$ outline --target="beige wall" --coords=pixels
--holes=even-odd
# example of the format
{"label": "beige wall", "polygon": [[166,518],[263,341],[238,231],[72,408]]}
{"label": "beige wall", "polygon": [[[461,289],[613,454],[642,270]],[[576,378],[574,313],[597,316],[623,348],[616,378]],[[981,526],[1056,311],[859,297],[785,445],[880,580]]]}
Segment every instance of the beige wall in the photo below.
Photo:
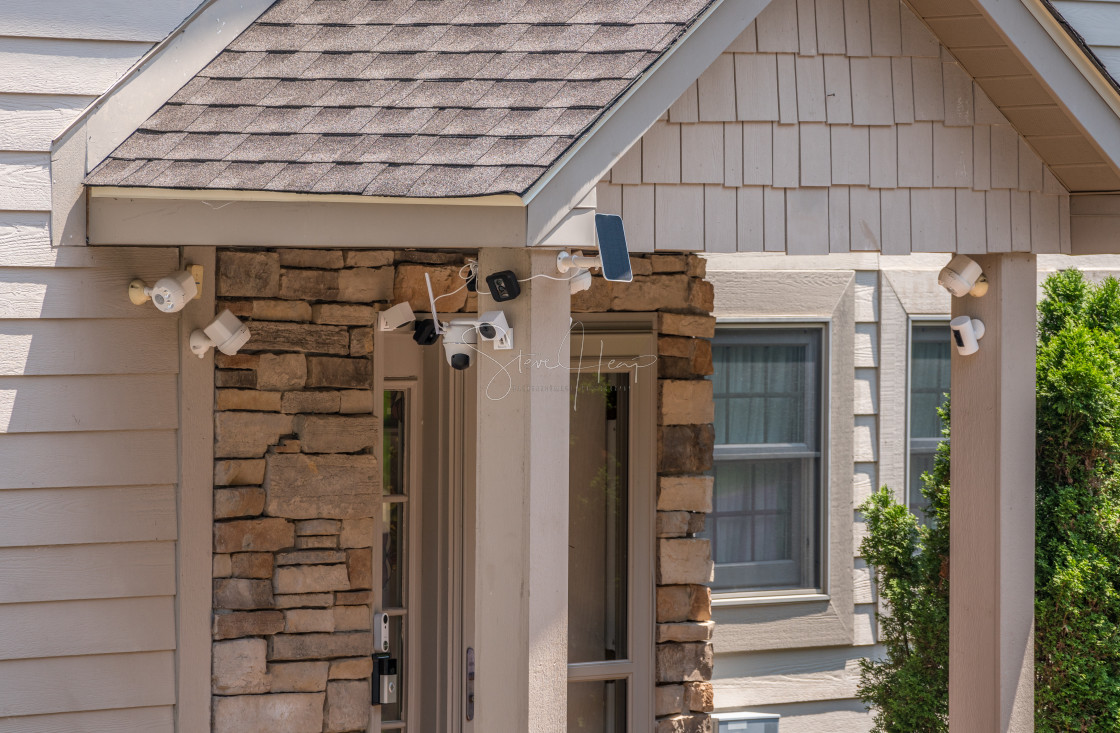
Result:
{"label": "beige wall", "polygon": [[643,137],[599,185],[599,209],[624,215],[633,244],[641,250],[770,251],[802,255],[865,251],[899,254],[927,252],[1069,251],[1069,200],[1065,190],[970,77],[905,5],[889,0],[775,0]]}
{"label": "beige wall", "polygon": [[88,104],[192,10],[197,0],[172,0],[138,5],[120,0],[91,4],[69,1],[6,3],[0,52],[0,362],[0,578],[0,732],[171,730],[175,698],[175,647],[177,427],[177,318],[130,305],[124,294],[132,277],[157,278],[176,268],[180,255],[173,249],[52,251],[49,239],[50,141]]}

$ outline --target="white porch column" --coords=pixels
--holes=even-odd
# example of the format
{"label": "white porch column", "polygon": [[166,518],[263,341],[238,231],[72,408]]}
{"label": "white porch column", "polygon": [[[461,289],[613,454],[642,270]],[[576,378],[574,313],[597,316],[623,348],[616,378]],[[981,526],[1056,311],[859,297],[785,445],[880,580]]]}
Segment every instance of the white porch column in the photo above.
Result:
{"label": "white porch column", "polygon": [[1031,253],[976,256],[991,285],[984,298],[953,298],[952,315],[979,318],[987,327],[978,353],[966,357],[952,351],[952,414],[949,714],[951,733],[1033,732],[1033,658],[1035,427],[1036,259]]}
{"label": "white porch column", "polygon": [[475,732],[528,731],[535,733],[565,733],[566,724],[568,522],[569,350],[565,336],[569,328],[570,298],[568,283],[543,278],[521,283],[521,296],[499,305],[481,292],[486,289],[483,276],[510,269],[520,278],[539,273],[557,276],[555,250],[483,249],[480,253],[479,311],[503,308],[514,333],[513,351],[493,351],[488,344],[481,344],[478,362],[477,428],[475,591],[475,645],[477,660]]}

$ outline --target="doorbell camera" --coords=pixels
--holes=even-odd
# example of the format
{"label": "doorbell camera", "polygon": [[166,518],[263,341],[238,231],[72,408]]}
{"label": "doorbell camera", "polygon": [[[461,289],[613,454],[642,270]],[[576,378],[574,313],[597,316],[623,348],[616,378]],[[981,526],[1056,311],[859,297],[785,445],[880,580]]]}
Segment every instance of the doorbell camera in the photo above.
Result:
{"label": "doorbell camera", "polygon": [[375,654],[386,654],[390,652],[389,615],[383,612],[374,613],[374,650]]}
{"label": "doorbell camera", "polygon": [[195,266],[191,270],[198,270],[198,273],[187,270],[178,271],[160,279],[152,287],[147,287],[143,280],[133,280],[129,285],[128,291],[131,302],[140,305],[150,300],[161,312],[172,313],[182,310],[199,292],[196,276],[201,277],[201,266]]}
{"label": "doorbell camera", "polygon": [[236,354],[251,336],[250,330],[228,309],[224,309],[215,320],[203,329],[193,331],[190,336],[189,343],[192,352],[200,358],[204,357],[211,347],[215,347],[224,354],[231,355]]}
{"label": "doorbell camera", "polygon": [[940,272],[938,276],[938,283],[956,297],[971,295],[975,297],[982,297],[988,290],[988,282],[979,264],[965,255],[956,255],[951,260]]}
{"label": "doorbell camera", "polygon": [[985,325],[978,319],[974,319],[968,316],[960,316],[949,321],[955,347],[960,355],[967,356],[976,353],[979,349],[978,341],[983,338],[985,331]]}
{"label": "doorbell camera", "polygon": [[456,319],[449,323],[443,334],[443,344],[447,361],[452,368],[461,371],[469,368],[472,360],[472,354],[476,349],[478,330],[478,321],[471,319]]}

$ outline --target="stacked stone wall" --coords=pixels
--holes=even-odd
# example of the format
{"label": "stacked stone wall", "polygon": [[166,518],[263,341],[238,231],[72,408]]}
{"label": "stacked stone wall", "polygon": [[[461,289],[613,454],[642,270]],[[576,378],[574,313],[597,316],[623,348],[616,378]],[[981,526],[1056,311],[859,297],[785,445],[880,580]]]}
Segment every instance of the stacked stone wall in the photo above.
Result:
{"label": "stacked stone wall", "polygon": [[710,582],[713,568],[709,541],[698,537],[712,508],[712,478],[706,475],[712,465],[714,438],[714,406],[711,380],[706,379],[713,371],[711,343],[715,327],[713,286],[705,280],[705,260],[695,255],[649,255],[632,257],[634,282],[616,285],[596,277],[590,290],[573,297],[572,312],[658,312],[658,435],[656,639],[655,656],[656,673],[655,708],[657,733],[710,733],[713,692],[711,681],[713,660]]}
{"label": "stacked stone wall", "polygon": [[[371,611],[374,551],[374,511],[381,506],[380,425],[374,418],[373,330],[378,310],[405,299],[417,310],[429,309],[422,274],[429,272],[438,293],[458,289],[463,255],[444,253],[276,249],[218,251],[218,302],[247,322],[254,336],[241,354],[216,357],[213,668],[213,733],[268,729],[283,733],[348,733],[367,730],[372,669]],[[704,280],[704,260],[694,255],[635,255],[633,284],[613,285],[596,276],[592,289],[573,297],[573,312],[656,312],[658,336],[658,431],[656,649],[656,733],[706,733],[711,730],[712,672],[710,579],[712,570],[709,542],[698,537],[712,502],[713,399],[709,376],[712,372],[713,287]],[[465,292],[440,301],[440,312],[476,310],[476,299]]]}
{"label": "stacked stone wall", "polygon": [[[444,253],[276,249],[218,251],[218,308],[228,308],[248,324],[253,336],[241,354],[216,356],[212,684],[214,733],[269,730],[279,733],[349,733],[368,729],[372,670],[371,611],[375,531],[374,513],[381,505],[381,426],[374,416],[377,395],[373,391],[373,329],[378,311],[403,298],[427,310],[427,294],[416,292],[426,270],[443,293],[453,290],[464,256]],[[441,301],[441,312],[474,306],[464,293]]]}

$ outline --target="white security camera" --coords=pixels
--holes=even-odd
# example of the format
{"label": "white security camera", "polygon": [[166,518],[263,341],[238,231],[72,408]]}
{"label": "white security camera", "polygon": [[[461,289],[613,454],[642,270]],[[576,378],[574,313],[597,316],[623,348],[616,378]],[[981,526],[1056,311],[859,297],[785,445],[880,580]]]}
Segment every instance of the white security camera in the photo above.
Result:
{"label": "white security camera", "polygon": [[513,348],[513,330],[510,326],[503,311],[497,310],[485,313],[476,319],[465,318],[453,320],[443,328],[443,344],[447,360],[451,367],[457,370],[464,370],[470,367],[472,355],[476,350],[479,338],[492,343],[495,350],[508,350]]}
{"label": "white security camera", "polygon": [[478,321],[471,319],[457,319],[451,321],[443,331],[443,344],[447,361],[452,368],[458,370],[467,370],[472,362],[472,353],[476,350],[478,327]]}
{"label": "white security camera", "polygon": [[189,343],[192,352],[200,358],[204,357],[211,347],[215,347],[224,354],[231,355],[236,354],[239,350],[249,339],[251,334],[247,326],[242,323],[229,309],[224,309],[212,323],[203,329],[195,330],[190,334]]}
{"label": "white security camera", "polygon": [[379,313],[378,318],[379,331],[392,331],[414,321],[415,317],[413,310],[408,302],[403,302],[393,306],[386,310]]}
{"label": "white security camera", "polygon": [[493,349],[498,350],[508,350],[513,348],[513,330],[510,326],[503,311],[497,310],[484,313],[478,319],[478,334],[485,341],[493,342]]}
{"label": "white security camera", "polygon": [[143,280],[133,280],[129,286],[129,297],[133,303],[139,305],[151,300],[156,307],[162,312],[171,313],[177,312],[185,308],[188,303],[198,295],[198,285],[193,272],[186,270],[173,273],[157,281],[152,287],[147,287]]}
{"label": "white security camera", "polygon": [[960,316],[950,321],[950,326],[955,346],[960,355],[967,356],[976,353],[979,349],[978,341],[983,338],[985,331],[985,325],[978,319],[974,319],[968,316]]}
{"label": "white security camera", "polygon": [[971,295],[975,297],[981,297],[987,293],[988,289],[987,279],[978,263],[964,255],[956,255],[951,260],[940,272],[938,276],[938,283],[956,297]]}

